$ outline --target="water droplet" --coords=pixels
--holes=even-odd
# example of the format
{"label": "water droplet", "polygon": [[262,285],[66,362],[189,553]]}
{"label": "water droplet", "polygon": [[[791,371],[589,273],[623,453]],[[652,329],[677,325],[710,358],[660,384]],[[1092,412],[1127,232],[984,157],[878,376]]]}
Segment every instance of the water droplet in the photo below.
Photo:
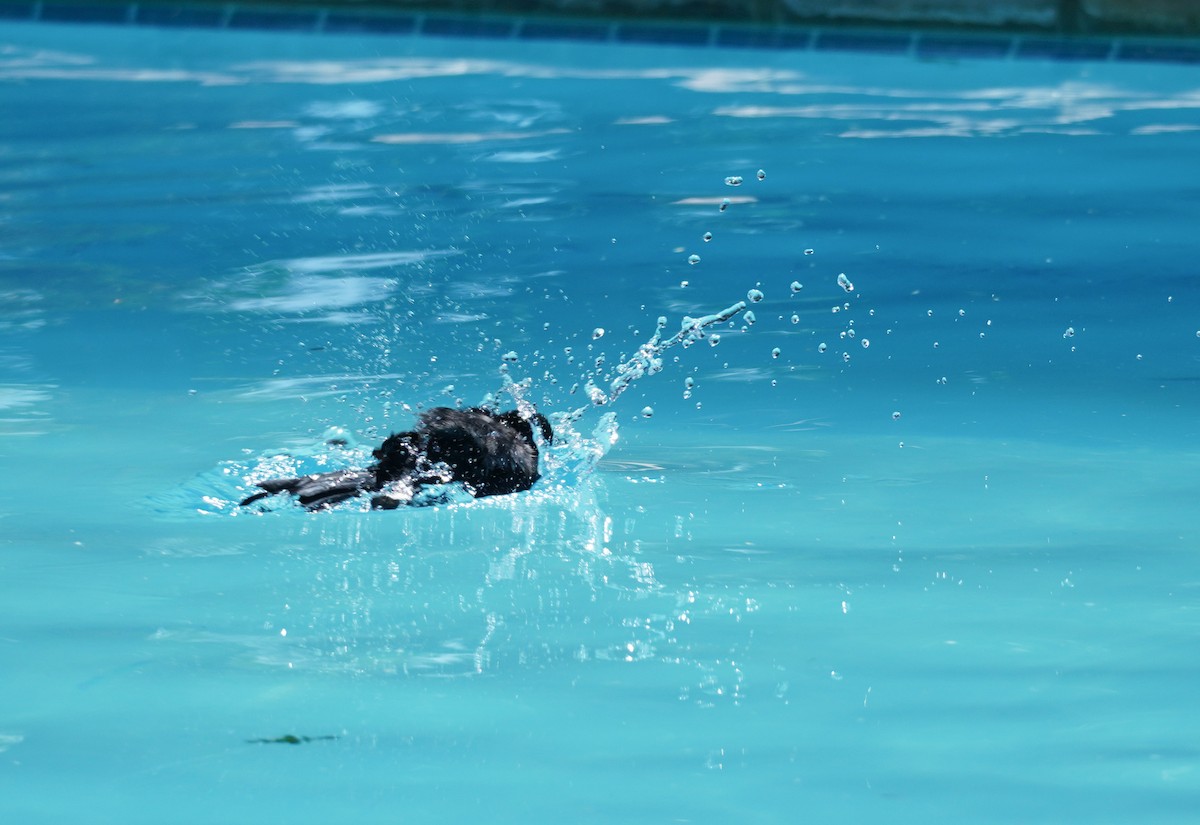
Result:
{"label": "water droplet", "polygon": [[642,409],[641,414],[644,418],[649,418],[653,416],[654,412],[653,407],[647,406]]}
{"label": "water droplet", "polygon": [[687,258],[689,265],[695,265],[699,263],[701,259],[698,254],[692,254]]}
{"label": "water droplet", "polygon": [[503,354],[502,358],[504,362],[515,363],[518,359],[518,354],[514,351],[510,351]]}
{"label": "water droplet", "polygon": [[747,325],[751,326],[755,324],[757,320],[756,316],[753,311],[747,310],[744,314],[744,319]]}
{"label": "water droplet", "polygon": [[845,363],[849,363],[851,359],[850,352],[843,352],[842,355],[843,360]]}
{"label": "water droplet", "polygon": [[712,240],[713,236],[711,232],[705,232],[702,239],[706,242],[710,242]]}
{"label": "water droplet", "polygon": [[868,340],[864,338],[862,341],[862,346],[864,349],[869,348],[870,344],[869,338]]}
{"label": "water droplet", "polygon": [[1136,355],[1136,360],[1140,361],[1143,360],[1143,355],[1139,353],[1139,354]]}
{"label": "water droplet", "polygon": [[730,201],[728,198],[724,198],[719,206],[719,211],[722,212],[726,211],[730,205]]}
{"label": "water droplet", "polygon": [[722,337],[718,334],[711,334],[708,339],[710,346],[714,347],[718,345]]}
{"label": "water droplet", "polygon": [[965,317],[965,309],[959,309],[958,312],[959,317]]}
{"label": "water droplet", "polygon": [[815,250],[811,248],[806,248],[804,251],[804,255],[810,255],[814,254]]}
{"label": "water droplet", "polygon": [[825,353],[827,350],[827,343],[821,343],[818,347],[818,353]]}
{"label": "water droplet", "polygon": [[771,354],[772,358],[779,358],[781,354],[781,349],[777,347],[773,348]]}
{"label": "water droplet", "polygon": [[725,184],[729,186],[740,186],[743,182],[742,176],[738,176],[727,176],[725,179]]}
{"label": "water droplet", "polygon": [[756,174],[758,180],[761,181],[765,179],[766,175],[765,170],[759,169]]}
{"label": "water droplet", "polygon": [[931,309],[927,311],[927,315],[928,317],[932,317],[933,315],[933,310]]}
{"label": "water droplet", "polygon": [[747,298],[752,302],[761,302],[765,297],[762,291],[757,289],[752,289],[747,292]]}
{"label": "water droplet", "polygon": [[690,282],[687,280],[682,280],[680,283],[680,288],[686,288],[688,287]]}
{"label": "water droplet", "polygon": [[803,289],[803,285],[797,281],[793,281],[790,286],[791,291],[793,294],[798,293]]}
{"label": "water droplet", "polygon": [[597,327],[593,330],[592,337],[594,340],[602,338],[605,334],[605,329]]}
{"label": "water droplet", "polygon": [[837,282],[842,289],[848,293],[854,291],[854,287],[844,272],[838,275]]}
{"label": "water droplet", "polygon": [[892,420],[895,421],[899,420],[901,417],[901,413],[898,411],[894,411],[892,414]]}
{"label": "water droplet", "polygon": [[1065,338],[1070,338],[1074,337],[1075,331],[1073,327],[1069,327],[1064,331],[1063,336]]}

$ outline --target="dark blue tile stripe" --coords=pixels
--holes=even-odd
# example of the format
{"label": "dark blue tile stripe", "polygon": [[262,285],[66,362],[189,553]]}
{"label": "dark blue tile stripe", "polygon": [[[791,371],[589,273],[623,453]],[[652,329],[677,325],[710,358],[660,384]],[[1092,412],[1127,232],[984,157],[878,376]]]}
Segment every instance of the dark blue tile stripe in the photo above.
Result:
{"label": "dark blue tile stripe", "polygon": [[1007,39],[970,37],[922,36],[916,41],[916,54],[921,57],[961,57],[994,58],[1007,56],[1012,49],[1012,41]]}
{"label": "dark blue tile stripe", "polygon": [[1021,57],[1061,60],[1107,60],[1112,51],[1114,44],[1105,40],[1078,40],[1059,38],[1025,38],[1018,44],[1017,55]]}
{"label": "dark blue tile stripe", "polygon": [[439,36],[625,43],[680,46],[868,52],[887,54],[913,53],[921,57],[1046,59],[1060,61],[1110,61],[1200,64],[1200,39],[1179,40],[965,34],[825,28],[821,29],[790,28],[741,24],[717,25],[587,21],[546,18],[485,17],[350,10],[338,7],[333,0],[324,8],[288,9],[195,0],[176,3],[134,2],[90,3],[85,0],[0,0],[0,20],[117,24],[172,27],[223,28],[341,33],[418,34]]}
{"label": "dark blue tile stripe", "polygon": [[859,51],[895,54],[907,52],[911,48],[914,36],[910,33],[881,33],[826,30],[818,33],[814,46],[815,49],[835,51]]}
{"label": "dark blue tile stripe", "polygon": [[1161,43],[1149,42],[1137,43],[1121,42],[1115,56],[1117,60],[1126,61],[1142,61],[1184,63],[1195,63],[1200,62],[1200,43]]}
{"label": "dark blue tile stripe", "polygon": [[107,4],[99,5],[68,3],[44,3],[40,10],[40,19],[47,21],[90,23],[123,23],[129,20],[130,7],[123,5],[113,5]]}
{"label": "dark blue tile stripe", "polygon": [[744,48],[793,49],[805,49],[811,47],[814,36],[813,32],[805,30],[762,28],[724,27],[717,30],[715,44],[723,47]]}
{"label": "dark blue tile stripe", "polygon": [[617,26],[616,39],[623,42],[649,44],[686,45],[707,45],[710,41],[711,36],[709,27],[690,26],[686,27],[677,27],[665,25],[653,25],[624,23]]}
{"label": "dark blue tile stripe", "polygon": [[0,19],[31,19],[33,15],[33,3],[29,2],[22,2],[18,3],[10,2],[0,2]]}
{"label": "dark blue tile stripe", "polygon": [[598,23],[584,23],[541,21],[528,21],[523,24],[518,32],[517,37],[527,39],[566,40],[579,40],[595,42],[602,42],[608,40],[611,36],[611,28],[608,24]]}
{"label": "dark blue tile stripe", "polygon": [[228,20],[227,26],[233,28],[296,31],[315,31],[319,14],[315,11],[277,11],[235,8]]}
{"label": "dark blue tile stripe", "polygon": [[410,16],[374,14],[375,15],[331,12],[324,22],[323,30],[332,33],[349,33],[353,32],[386,34],[413,33],[417,26],[417,18]]}
{"label": "dark blue tile stripe", "polygon": [[515,26],[515,20],[467,18],[431,16],[424,19],[421,28],[423,34],[439,36],[502,38],[512,37]]}
{"label": "dark blue tile stripe", "polygon": [[177,6],[171,5],[146,4],[138,7],[135,23],[148,26],[212,28],[220,26],[225,16],[225,12],[219,8],[182,5]]}

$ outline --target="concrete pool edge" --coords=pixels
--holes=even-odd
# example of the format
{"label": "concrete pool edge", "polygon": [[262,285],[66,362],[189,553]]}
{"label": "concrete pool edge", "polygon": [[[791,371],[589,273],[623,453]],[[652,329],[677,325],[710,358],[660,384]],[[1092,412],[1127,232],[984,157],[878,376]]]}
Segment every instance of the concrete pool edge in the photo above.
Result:
{"label": "concrete pool edge", "polygon": [[[766,24],[728,17],[717,20],[697,15],[691,20],[673,22],[645,15],[612,19],[549,12],[552,0],[524,5],[532,14],[503,13],[504,0],[490,13],[469,13],[457,8],[457,3],[431,0],[414,4],[373,2],[347,7],[305,2],[212,3],[159,0],[92,2],[51,2],[47,0],[0,0],[0,20],[60,23],[278,31],[316,34],[352,33],[403,36],[473,37],[531,42],[551,40],[698,47],[905,54],[922,59],[957,59],[976,58],[1200,64],[1200,39],[1192,29],[1187,36],[1068,32],[1045,14],[1019,25],[980,26],[976,21],[957,26],[943,19],[900,25],[895,21],[774,22]],[[1012,5],[1031,9],[1036,5],[1091,5],[1087,1],[1023,0]],[[784,5],[804,6],[808,0],[785,0]]]}

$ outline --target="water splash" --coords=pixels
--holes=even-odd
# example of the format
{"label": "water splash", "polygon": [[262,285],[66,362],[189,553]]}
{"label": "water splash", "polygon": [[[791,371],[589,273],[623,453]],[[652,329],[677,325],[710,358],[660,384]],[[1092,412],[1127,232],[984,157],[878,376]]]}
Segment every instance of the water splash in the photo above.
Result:
{"label": "water splash", "polygon": [[[602,380],[608,391],[589,379],[585,390],[591,403],[569,411],[548,413],[555,436],[552,444],[542,444],[542,476],[533,488],[536,495],[562,497],[559,504],[573,506],[568,497],[578,490],[619,438],[616,417],[611,411],[603,413],[589,435],[580,434],[575,425],[592,409],[612,406],[637,380],[662,371],[664,353],[677,346],[688,346],[706,337],[708,328],[728,321],[746,309],[746,301],[739,301],[718,312],[696,318],[685,315],[676,334],[663,338],[668,319],[659,317],[654,335]],[[175,490],[150,497],[149,505],[161,515],[195,514],[236,516],[248,512],[238,503],[257,490],[256,484],[271,478],[292,477],[365,467],[372,463],[370,448],[358,445],[348,429],[333,428],[320,440],[271,450],[239,460],[226,461]],[[514,381],[509,371],[510,358],[500,368],[501,384],[499,392],[487,395],[481,406],[498,409],[497,399],[502,393],[511,397],[518,411],[528,418],[538,411],[529,397],[533,380]],[[417,505],[466,505],[476,501],[458,484],[427,486],[412,502]],[[334,511],[362,512],[370,507],[369,497],[359,497],[335,506]],[[304,515],[302,508],[283,507],[275,511]]]}
{"label": "water splash", "polygon": [[[374,461],[370,447],[360,446],[340,428],[332,428],[322,439],[269,450],[237,460],[227,460],[176,489],[151,496],[147,503],[158,515],[168,517],[261,515],[263,510],[242,508],[238,503],[259,489],[255,485],[268,479],[363,468]],[[618,439],[616,417],[612,412],[602,415],[588,436],[574,429],[577,418],[563,412],[549,415],[555,436],[552,444],[541,446],[541,476],[531,492],[541,500],[551,499],[565,507],[574,507],[574,497]],[[466,506],[478,501],[459,483],[425,486],[412,500],[412,506]],[[525,396],[526,386],[511,381],[504,387],[516,402],[517,409],[531,415],[535,409]],[[370,508],[370,496],[349,499],[329,509],[334,512],[361,513]],[[299,517],[310,516],[302,507],[280,506],[271,512]],[[504,496],[500,499],[514,499],[520,496]]]}
{"label": "water splash", "polygon": [[686,316],[682,320],[680,330],[665,340],[662,336],[667,324],[666,316],[661,316],[658,320],[655,332],[650,340],[640,346],[635,354],[616,366],[614,376],[607,380],[608,388],[607,394],[590,379],[585,389],[591,402],[591,406],[583,406],[565,414],[565,422],[577,421],[592,407],[610,407],[634,383],[645,376],[660,372],[663,366],[662,355],[668,350],[680,345],[686,347],[704,338],[709,327],[728,321],[746,309],[746,301],[739,301],[718,312],[697,318]]}

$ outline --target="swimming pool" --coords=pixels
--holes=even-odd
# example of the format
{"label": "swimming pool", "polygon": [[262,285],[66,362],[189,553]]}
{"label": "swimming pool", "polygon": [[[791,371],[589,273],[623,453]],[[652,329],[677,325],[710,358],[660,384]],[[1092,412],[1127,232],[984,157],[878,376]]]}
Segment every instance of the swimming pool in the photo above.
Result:
{"label": "swimming pool", "polygon": [[[8,24],[0,32],[0,135],[0,589],[0,807],[8,821],[736,821],[1191,822],[1200,799],[1195,691],[1200,634],[1195,489],[1200,338],[1194,232],[1200,208],[1196,155],[1200,88],[1193,67],[1077,61],[918,60],[905,56],[467,40]],[[333,465],[411,423],[418,405],[474,403],[500,388],[502,367],[544,411],[573,410],[656,330],[745,300],[749,309],[638,380],[612,408],[591,410],[565,438],[550,481],[528,495],[406,512],[246,512],[231,504],[251,473],[279,457]]]}

